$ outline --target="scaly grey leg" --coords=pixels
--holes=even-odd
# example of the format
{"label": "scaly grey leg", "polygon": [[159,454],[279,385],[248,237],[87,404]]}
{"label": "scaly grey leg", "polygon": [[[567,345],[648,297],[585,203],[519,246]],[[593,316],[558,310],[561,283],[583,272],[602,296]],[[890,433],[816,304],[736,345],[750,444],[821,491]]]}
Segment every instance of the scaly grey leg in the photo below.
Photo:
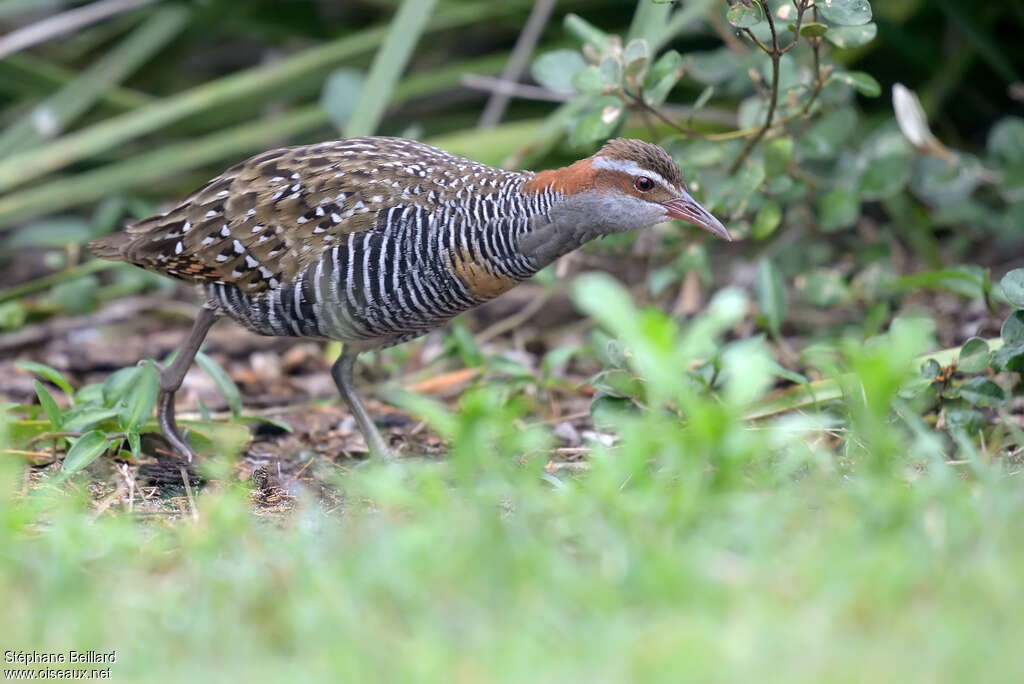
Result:
{"label": "scaly grey leg", "polygon": [[372,457],[388,461],[394,458],[364,406],[354,390],[353,379],[353,366],[359,353],[345,349],[332,367],[331,374],[342,397],[348,404],[360,431],[363,435]]}
{"label": "scaly grey leg", "polygon": [[162,370],[160,376],[160,389],[157,402],[157,419],[163,434],[176,454],[190,462],[195,454],[180,432],[175,419],[174,397],[208,332],[218,317],[211,308],[203,307],[200,312],[188,337],[179,349],[172,363]]}

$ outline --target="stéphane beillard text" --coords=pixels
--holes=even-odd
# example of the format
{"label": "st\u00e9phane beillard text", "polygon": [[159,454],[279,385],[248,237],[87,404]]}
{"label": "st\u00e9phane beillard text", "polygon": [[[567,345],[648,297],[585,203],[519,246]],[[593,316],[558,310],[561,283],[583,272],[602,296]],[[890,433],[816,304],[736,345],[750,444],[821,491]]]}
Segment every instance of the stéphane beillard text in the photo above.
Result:
{"label": "st\u00e9phane beillard text", "polygon": [[65,652],[21,651],[5,650],[3,655],[4,663],[9,664],[31,665],[38,664],[63,664],[67,663],[80,664],[102,664],[116,663],[116,651],[102,652],[93,650],[85,651],[70,650]]}

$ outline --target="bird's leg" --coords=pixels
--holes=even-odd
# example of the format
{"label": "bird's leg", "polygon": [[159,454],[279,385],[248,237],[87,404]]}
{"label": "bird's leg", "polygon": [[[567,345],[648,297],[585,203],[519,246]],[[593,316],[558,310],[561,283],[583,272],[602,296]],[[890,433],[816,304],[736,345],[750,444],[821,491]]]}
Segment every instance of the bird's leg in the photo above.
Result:
{"label": "bird's leg", "polygon": [[372,457],[384,460],[392,460],[393,456],[387,446],[360,399],[354,391],[353,382],[353,367],[359,352],[344,349],[342,354],[332,366],[331,373],[337,387],[342,397],[348,404],[360,431],[364,437]]}
{"label": "bird's leg", "polygon": [[157,406],[157,419],[162,432],[174,451],[181,457],[191,463],[194,453],[180,432],[175,419],[174,397],[208,332],[216,320],[218,315],[212,309],[203,306],[188,337],[179,349],[172,363],[161,370]]}

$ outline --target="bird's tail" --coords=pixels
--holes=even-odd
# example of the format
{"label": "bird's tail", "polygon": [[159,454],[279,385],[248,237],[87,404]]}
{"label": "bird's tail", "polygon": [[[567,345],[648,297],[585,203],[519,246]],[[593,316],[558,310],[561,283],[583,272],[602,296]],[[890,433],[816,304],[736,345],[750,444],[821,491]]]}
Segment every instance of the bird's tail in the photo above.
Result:
{"label": "bird's tail", "polygon": [[126,261],[125,248],[132,240],[133,236],[124,232],[117,232],[100,237],[93,240],[88,243],[89,250],[98,258],[115,261]]}

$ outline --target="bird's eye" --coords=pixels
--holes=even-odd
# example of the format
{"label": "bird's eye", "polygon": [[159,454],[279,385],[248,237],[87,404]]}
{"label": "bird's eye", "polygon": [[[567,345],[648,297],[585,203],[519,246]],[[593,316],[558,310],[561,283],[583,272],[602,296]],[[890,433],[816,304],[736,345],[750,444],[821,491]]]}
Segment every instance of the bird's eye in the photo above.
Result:
{"label": "bird's eye", "polygon": [[652,190],[655,186],[654,180],[646,176],[637,176],[634,181],[634,186],[638,191],[645,192]]}

